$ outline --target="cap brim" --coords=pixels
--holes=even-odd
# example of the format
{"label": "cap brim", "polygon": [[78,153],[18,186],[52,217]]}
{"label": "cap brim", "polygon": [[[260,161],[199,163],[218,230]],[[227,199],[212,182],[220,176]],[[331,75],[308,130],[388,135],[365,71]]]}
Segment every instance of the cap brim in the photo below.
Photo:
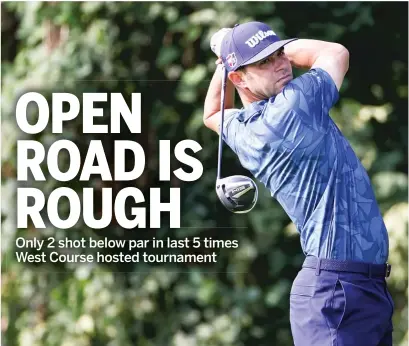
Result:
{"label": "cap brim", "polygon": [[253,57],[247,61],[241,64],[241,66],[245,66],[256,62],[262,60],[272,54],[279,49],[283,47],[287,44],[293,41],[297,40],[297,38],[293,38],[286,40],[282,40],[275,42],[268,46],[263,50]]}

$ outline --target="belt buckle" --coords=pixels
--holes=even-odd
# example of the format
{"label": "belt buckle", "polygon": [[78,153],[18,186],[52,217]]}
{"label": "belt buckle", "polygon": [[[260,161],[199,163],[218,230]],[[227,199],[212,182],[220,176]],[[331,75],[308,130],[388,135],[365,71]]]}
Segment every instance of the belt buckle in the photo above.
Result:
{"label": "belt buckle", "polygon": [[387,263],[386,266],[386,273],[385,277],[388,278],[390,276],[391,272],[391,265]]}

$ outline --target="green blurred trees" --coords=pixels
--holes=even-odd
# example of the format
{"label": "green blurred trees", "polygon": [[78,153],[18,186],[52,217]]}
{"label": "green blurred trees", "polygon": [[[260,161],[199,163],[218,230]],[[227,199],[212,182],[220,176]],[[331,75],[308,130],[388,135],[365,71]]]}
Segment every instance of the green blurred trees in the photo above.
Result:
{"label": "green blurred trees", "polygon": [[[287,216],[263,188],[256,208],[250,214],[234,216],[223,209],[214,191],[217,150],[217,136],[204,128],[201,121],[203,101],[214,67],[214,57],[208,47],[210,35],[219,28],[254,19],[267,22],[283,37],[295,36],[336,41],[345,45],[351,52],[350,68],[338,103],[331,114],[350,141],[370,173],[390,234],[390,261],[393,265],[392,276],[388,281],[395,301],[395,345],[407,344],[408,219],[407,188],[407,3],[308,3],[236,2],[106,3],[100,2],[28,3],[2,3],[2,330],[6,345],[141,345],[292,345],[288,316],[288,295],[291,283],[303,259],[298,238]],[[115,139],[132,139],[142,144],[147,154],[148,169],[137,182],[110,184],[117,190],[126,186],[136,186],[146,192],[152,186],[177,186],[178,182],[158,183],[158,140],[170,140],[173,146],[179,141],[188,138],[197,140],[204,148],[199,154],[206,171],[198,182],[182,184],[182,229],[147,230],[122,231],[115,223],[102,233],[121,238],[164,236],[181,237],[197,235],[223,239],[240,239],[240,248],[220,251],[218,265],[209,269],[175,265],[138,267],[99,265],[92,266],[66,265],[37,267],[19,264],[14,259],[14,242],[16,237],[51,236],[76,238],[96,234],[80,224],[73,230],[15,230],[16,139],[23,138],[15,123],[14,105],[18,95],[27,90],[50,92],[64,90],[142,93],[143,134],[100,137],[112,162],[112,144]],[[62,136],[46,131],[36,138],[46,144],[62,138],[74,140],[85,153],[90,138],[79,135],[82,121],[80,117],[67,127]],[[225,149],[225,173],[244,173],[233,154]],[[48,193],[59,185],[57,181],[36,184]],[[95,178],[89,185],[98,186],[99,181]],[[172,158],[172,168],[179,164]],[[75,188],[80,189],[82,184],[75,182]]]}

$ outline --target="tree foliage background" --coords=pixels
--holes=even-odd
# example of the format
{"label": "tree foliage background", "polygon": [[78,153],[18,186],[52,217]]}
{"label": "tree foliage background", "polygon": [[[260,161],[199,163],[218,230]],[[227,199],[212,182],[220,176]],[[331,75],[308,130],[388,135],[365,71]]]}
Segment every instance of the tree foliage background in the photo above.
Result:
{"label": "tree foliage background", "polygon": [[[407,78],[408,12],[407,3],[275,2],[111,2],[37,2],[3,3],[2,8],[2,264],[2,330],[4,345],[85,345],[191,346],[196,345],[292,345],[288,309],[289,289],[303,259],[298,236],[285,213],[262,187],[258,204],[250,214],[236,216],[223,209],[214,192],[217,152],[217,136],[203,127],[201,119],[205,94],[215,67],[215,58],[209,48],[209,38],[218,28],[249,20],[267,21],[282,37],[312,38],[340,42],[348,48],[351,55],[350,68],[338,102],[331,115],[352,144],[370,174],[390,235],[390,262],[394,268],[388,283],[395,302],[394,324],[394,345],[406,345],[408,341],[407,300],[408,265],[407,140],[408,127]],[[135,136],[125,133],[95,137],[104,141],[106,153],[113,165],[112,143],[116,139],[136,140],[145,147],[147,167],[142,177],[134,182],[107,184],[117,191],[124,186],[136,186],[147,194],[152,186],[180,186],[182,190],[182,228],[178,231],[164,227],[159,230],[139,229],[124,232],[115,222],[103,231],[93,231],[80,224],[74,229],[16,230],[16,139],[25,138],[19,131],[15,121],[15,103],[18,95],[27,90],[50,92],[63,90],[81,93],[87,91],[142,93],[142,133]],[[239,239],[240,248],[219,250],[217,266],[212,267],[165,265],[132,267],[124,265],[26,265],[16,262],[14,254],[16,237],[75,238],[102,235],[114,238],[132,238],[210,236],[216,239]],[[158,140],[171,140],[172,146],[186,138],[197,140],[204,148],[198,154],[204,166],[204,175],[194,183],[181,183],[174,179],[167,184],[158,180]],[[61,138],[72,139],[85,153],[91,137],[80,136],[82,121],[80,116],[65,128],[63,135],[52,134],[48,129],[34,138],[47,146]],[[224,163],[225,174],[245,174],[233,154],[226,148]],[[33,184],[47,193],[63,184],[49,179]],[[96,176],[89,186],[102,187]],[[78,190],[84,186],[78,181],[69,186]],[[172,156],[172,168],[178,168],[178,162]],[[60,213],[67,213],[67,206],[62,204]],[[68,165],[63,156],[60,165]]]}

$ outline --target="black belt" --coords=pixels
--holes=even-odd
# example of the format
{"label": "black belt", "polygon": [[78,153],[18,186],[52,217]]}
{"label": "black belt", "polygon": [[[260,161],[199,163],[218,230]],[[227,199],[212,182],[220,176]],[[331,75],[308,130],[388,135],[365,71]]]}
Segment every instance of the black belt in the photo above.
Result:
{"label": "black belt", "polygon": [[361,262],[349,261],[344,261],[328,259],[319,259],[313,256],[307,256],[302,266],[304,268],[310,268],[318,270],[336,271],[343,272],[360,273],[365,274],[369,276],[374,276],[389,277],[391,272],[391,265],[387,263],[385,264],[374,264]]}

